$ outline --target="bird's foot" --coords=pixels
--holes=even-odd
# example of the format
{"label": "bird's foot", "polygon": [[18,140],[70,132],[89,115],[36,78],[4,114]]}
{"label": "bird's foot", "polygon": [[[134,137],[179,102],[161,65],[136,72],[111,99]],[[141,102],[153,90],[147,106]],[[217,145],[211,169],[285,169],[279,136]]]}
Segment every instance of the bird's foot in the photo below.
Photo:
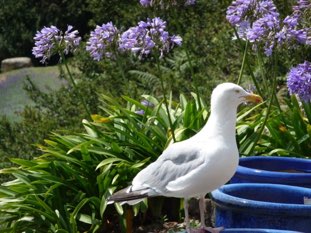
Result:
{"label": "bird's foot", "polygon": [[222,227],[213,228],[211,227],[202,227],[195,229],[191,229],[187,230],[187,233],[219,233],[223,230],[225,229]]}

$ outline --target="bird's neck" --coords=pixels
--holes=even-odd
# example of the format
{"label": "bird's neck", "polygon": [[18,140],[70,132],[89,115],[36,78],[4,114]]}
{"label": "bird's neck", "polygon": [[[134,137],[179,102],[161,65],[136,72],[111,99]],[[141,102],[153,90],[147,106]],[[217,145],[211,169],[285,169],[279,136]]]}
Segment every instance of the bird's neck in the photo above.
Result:
{"label": "bird's neck", "polygon": [[213,108],[211,109],[211,113],[207,123],[206,124],[202,129],[200,132],[201,135],[206,138],[213,137],[222,137],[227,140],[228,140],[233,143],[235,143],[235,129],[236,125],[237,109],[232,107],[228,107],[224,108],[216,107],[218,108]]}

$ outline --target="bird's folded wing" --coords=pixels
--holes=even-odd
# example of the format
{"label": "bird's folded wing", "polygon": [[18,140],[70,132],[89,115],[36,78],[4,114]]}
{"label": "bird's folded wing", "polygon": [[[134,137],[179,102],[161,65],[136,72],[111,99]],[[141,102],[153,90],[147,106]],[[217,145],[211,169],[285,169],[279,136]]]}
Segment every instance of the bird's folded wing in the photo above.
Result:
{"label": "bird's folded wing", "polygon": [[169,183],[186,176],[194,173],[201,168],[205,161],[205,157],[201,155],[200,147],[190,146],[185,143],[177,143],[172,145],[166,150],[163,153],[159,158],[159,159],[140,172],[133,180],[133,190],[140,189],[144,187],[150,188],[155,192],[160,195],[167,195],[170,191],[167,187]]}

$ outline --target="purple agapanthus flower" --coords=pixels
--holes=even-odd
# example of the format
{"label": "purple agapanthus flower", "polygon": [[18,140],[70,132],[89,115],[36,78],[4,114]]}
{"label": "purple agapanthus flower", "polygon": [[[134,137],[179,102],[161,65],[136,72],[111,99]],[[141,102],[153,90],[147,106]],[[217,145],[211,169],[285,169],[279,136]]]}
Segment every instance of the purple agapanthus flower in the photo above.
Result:
{"label": "purple agapanthus flower", "polygon": [[[154,104],[145,99],[140,102],[143,106],[144,106],[148,108],[153,108],[154,106]],[[134,112],[139,115],[143,115],[145,114],[145,110],[141,109],[137,110]]]}
{"label": "purple agapanthus flower", "polygon": [[306,9],[310,9],[311,5],[310,0],[298,0],[297,6],[292,7],[294,11],[292,15],[288,16],[282,21],[275,5],[272,0],[236,0],[227,8],[227,19],[237,30],[239,37],[243,39],[248,40],[253,44],[253,49],[258,49],[258,47],[262,47],[267,56],[271,55],[275,47],[286,43],[290,45],[295,43],[306,44],[311,44],[311,28],[302,28],[300,24],[300,19]]}
{"label": "purple agapanthus flower", "polygon": [[187,6],[194,5],[196,2],[196,0],[175,0],[164,2],[166,1],[158,0],[140,0],[140,4],[145,7],[158,6],[160,6],[162,8],[167,8],[171,6],[181,5]]}
{"label": "purple agapanthus flower", "polygon": [[64,50],[65,54],[67,54],[72,51],[76,51],[75,50],[79,45],[81,41],[81,37],[78,36],[78,33],[80,33],[76,30],[72,31],[73,29],[74,28],[70,25],[68,25],[68,27],[64,34],[63,39],[63,40],[65,44],[65,48]]}
{"label": "purple agapanthus flower", "polygon": [[142,100],[141,103],[143,105],[146,107],[152,107],[150,108],[154,107],[154,104],[147,100]]}
{"label": "purple agapanthus flower", "polygon": [[151,6],[152,2],[152,0],[140,0],[140,4],[145,7]]}
{"label": "purple agapanthus flower", "polygon": [[297,0],[297,6],[296,4],[293,8],[294,11],[302,11],[306,9],[311,9],[311,1],[309,0]]}
{"label": "purple agapanthus flower", "polygon": [[265,14],[265,15],[254,22],[253,21],[252,27],[248,28],[246,31],[246,38],[251,42],[256,44],[258,43],[262,43],[263,44],[264,52],[267,56],[271,56],[274,46],[274,38],[275,32],[279,30],[279,19],[273,14]]}
{"label": "purple agapanthus flower", "polygon": [[155,49],[159,51],[161,57],[176,45],[180,46],[182,42],[182,38],[176,35],[170,36],[166,29],[166,22],[161,19],[157,17],[152,19],[147,19],[147,21],[143,21],[139,22],[137,26],[129,28],[128,30],[121,34],[119,43],[119,47],[121,51],[130,51],[135,54],[141,57],[148,55]]}
{"label": "purple agapanthus flower", "polygon": [[193,5],[196,3],[196,0],[187,0],[185,3],[186,6]]}
{"label": "purple agapanthus flower", "polygon": [[150,35],[150,34],[145,26],[141,23],[138,26],[129,28],[128,30],[122,33],[120,38],[119,47],[121,51],[130,51],[136,54],[146,55],[150,54],[151,51],[155,45],[155,44]]}
{"label": "purple agapanthus flower", "polygon": [[277,19],[279,16],[279,14],[272,0],[235,0],[237,1],[233,1],[231,5],[227,8],[226,17],[230,24],[234,26],[238,26],[242,23],[247,22],[251,24],[262,17],[269,15],[272,17]]}
{"label": "purple agapanthus flower", "polygon": [[286,44],[290,46],[293,44],[297,42],[301,44],[311,44],[310,36],[307,35],[311,33],[311,29],[309,28],[301,28],[299,27],[301,15],[298,11],[296,11],[291,15],[287,16],[283,21],[283,25],[280,31],[276,33],[276,36],[275,36],[277,40],[280,45]]}
{"label": "purple agapanthus flower", "polygon": [[145,115],[145,111],[141,109],[140,110],[136,110],[135,113],[139,115]]}
{"label": "purple agapanthus flower", "polygon": [[271,15],[273,17],[278,18],[279,16],[279,14],[275,5],[272,0],[261,0],[256,2],[256,6],[254,10],[255,10],[255,16],[258,17],[267,15]]}
{"label": "purple agapanthus flower", "polygon": [[119,38],[119,33],[118,29],[114,26],[112,22],[110,22],[106,24],[102,24],[102,26],[96,26],[95,30],[90,33],[90,37],[87,43],[86,50],[91,53],[90,54],[93,59],[97,61],[101,60],[103,56],[110,57],[112,56],[114,51],[117,46],[117,42]]}
{"label": "purple agapanthus flower", "polygon": [[292,68],[287,75],[287,84],[290,94],[295,94],[299,96],[302,101],[307,102],[311,102],[311,66],[310,62],[306,61],[304,63],[300,64],[295,67]]}
{"label": "purple agapanthus flower", "polygon": [[265,39],[272,30],[278,29],[279,25],[279,21],[271,15],[269,14],[268,14],[261,18],[260,18],[253,23],[252,27],[247,30],[246,35],[247,39],[251,42],[259,42]]}
{"label": "purple agapanthus flower", "polygon": [[73,27],[69,24],[65,33],[64,33],[54,26],[46,27],[37,32],[34,38],[35,42],[35,45],[32,50],[32,54],[37,58],[41,58],[40,62],[43,63],[53,55],[59,53],[67,54],[70,52],[74,52],[81,40],[81,37],[78,36],[78,30],[72,31]]}
{"label": "purple agapanthus flower", "polygon": [[[311,1],[309,0],[298,0],[296,4],[296,5],[293,6],[293,13],[285,18],[283,22],[284,26],[283,25],[282,31],[287,33],[288,37],[288,39],[281,42],[286,42],[297,41],[298,43],[310,45],[311,43],[311,28],[301,26],[301,21],[303,20],[304,16],[307,11],[311,12]],[[309,16],[307,15],[308,18],[305,20],[309,21]]]}
{"label": "purple agapanthus flower", "polygon": [[235,0],[237,1],[233,1],[231,5],[227,8],[226,17],[230,24],[234,26],[237,26],[242,23],[246,21],[249,21],[248,17],[247,17],[252,10],[254,9],[256,1],[254,0]]}

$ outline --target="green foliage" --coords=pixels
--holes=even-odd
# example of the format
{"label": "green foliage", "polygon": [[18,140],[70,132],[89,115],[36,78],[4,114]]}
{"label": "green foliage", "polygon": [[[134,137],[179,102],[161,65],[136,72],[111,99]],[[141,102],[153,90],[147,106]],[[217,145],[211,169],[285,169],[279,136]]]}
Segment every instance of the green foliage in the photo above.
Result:
{"label": "green foliage", "polygon": [[272,115],[266,126],[268,131],[268,133],[263,136],[263,144],[265,145],[267,153],[272,155],[275,154],[286,156],[303,157],[311,157],[311,131],[310,104],[304,104],[305,106],[301,106],[294,95],[291,99],[287,99],[287,104],[288,108],[284,111],[279,114],[276,110]]}
{"label": "green foliage", "polygon": [[131,26],[136,23],[137,19],[142,13],[141,7],[138,0],[120,0],[117,2],[113,0],[107,0],[103,1],[95,0],[88,0],[84,2],[88,4],[87,10],[92,13],[92,17],[88,23],[93,27],[97,24],[98,25],[112,21],[115,25],[124,27]]}
{"label": "green foliage", "polygon": [[[243,155],[261,155],[259,154],[268,155],[290,156],[307,158],[311,156],[310,152],[311,138],[310,104],[302,104],[298,102],[295,96],[290,97],[292,98],[285,98],[286,104],[281,112],[278,107],[274,106],[265,125],[264,122],[267,112],[267,108],[261,112],[256,111],[257,106],[249,111],[253,112],[252,117],[244,119],[238,123],[237,130],[238,139],[240,144],[240,153]],[[262,135],[259,134],[259,130],[264,126],[264,131]],[[256,144],[256,139],[258,136],[260,139]]]}

